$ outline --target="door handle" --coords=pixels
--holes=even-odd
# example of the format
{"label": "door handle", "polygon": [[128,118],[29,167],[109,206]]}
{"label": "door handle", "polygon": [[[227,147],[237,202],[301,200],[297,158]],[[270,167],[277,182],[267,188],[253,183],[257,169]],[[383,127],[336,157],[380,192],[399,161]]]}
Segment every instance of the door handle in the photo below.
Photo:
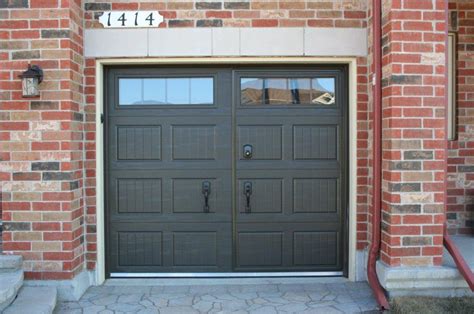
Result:
{"label": "door handle", "polygon": [[250,197],[252,194],[252,183],[248,181],[247,181],[245,182],[244,183],[244,194],[246,198],[245,212],[248,213],[252,212],[251,211],[250,201]]}
{"label": "door handle", "polygon": [[209,181],[206,181],[202,182],[202,193],[204,196],[204,204],[203,209],[204,213],[209,213],[210,209],[209,204],[209,196],[211,192],[211,184]]}

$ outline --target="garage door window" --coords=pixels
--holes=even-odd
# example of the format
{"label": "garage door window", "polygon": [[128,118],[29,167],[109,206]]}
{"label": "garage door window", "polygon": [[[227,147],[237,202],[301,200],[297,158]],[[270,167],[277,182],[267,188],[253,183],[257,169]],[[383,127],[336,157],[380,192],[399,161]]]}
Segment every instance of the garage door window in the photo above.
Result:
{"label": "garage door window", "polygon": [[331,106],[335,104],[335,78],[248,78],[241,78],[240,84],[241,94],[241,105],[247,105],[315,105]]}
{"label": "garage door window", "polygon": [[121,106],[138,105],[212,105],[214,102],[214,86],[213,78],[205,77],[195,77],[191,78],[119,78],[119,102]]}

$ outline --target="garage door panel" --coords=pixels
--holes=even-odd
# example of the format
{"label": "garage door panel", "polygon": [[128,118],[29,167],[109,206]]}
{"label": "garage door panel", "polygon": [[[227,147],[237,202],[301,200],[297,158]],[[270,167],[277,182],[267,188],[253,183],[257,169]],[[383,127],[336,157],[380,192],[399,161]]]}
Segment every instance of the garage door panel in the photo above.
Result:
{"label": "garage door panel", "polygon": [[298,231],[293,233],[293,260],[295,266],[333,266],[338,264],[338,233],[334,231],[329,232],[313,231]]}
{"label": "garage door panel", "polygon": [[[343,196],[345,192],[340,185],[345,179],[344,115],[345,111],[340,72],[282,71],[255,71],[236,72],[235,89],[239,92],[234,100],[236,104],[237,141],[235,150],[240,152],[236,164],[237,208],[236,219],[237,241],[235,265],[239,271],[342,270],[341,235],[344,231],[342,225],[344,220],[343,209],[346,205]],[[283,154],[260,157],[257,152],[261,151],[268,152],[270,148]],[[248,157],[242,154],[246,144],[250,144],[254,154]],[[264,188],[257,183],[268,182],[272,180],[279,182],[278,188],[269,184]],[[273,132],[266,131],[277,126],[279,130],[278,139]],[[246,193],[245,186],[252,186],[252,193]]]}
{"label": "garage door panel", "polygon": [[162,213],[162,188],[161,179],[157,178],[143,179],[145,178],[120,178],[116,180],[117,186],[117,203],[118,207],[117,209],[118,213]]}
{"label": "garage door panel", "polygon": [[[341,192],[339,171],[326,169],[319,171],[314,169],[310,171],[302,170],[286,170],[282,171],[271,169],[263,171],[260,168],[257,172],[253,170],[241,170],[237,172],[237,212],[236,216],[237,222],[259,222],[264,223],[268,221],[279,222],[303,222],[312,221],[316,223],[324,222],[339,225],[342,217],[342,204],[339,196]],[[252,191],[250,198],[250,208],[247,210],[247,196],[245,192],[246,183],[251,183]],[[261,175],[256,177],[256,172]]]}
{"label": "garage door panel", "polygon": [[118,237],[117,242],[119,254],[118,266],[161,266],[163,256],[162,247],[163,245],[162,240],[162,232],[151,231],[143,232],[134,231],[132,232],[122,231],[117,234]]}
{"label": "garage door panel", "polygon": [[214,178],[195,178],[191,179],[187,178],[174,178],[172,185],[172,213],[204,213],[205,200],[203,194],[203,184],[207,184],[209,186],[210,194],[208,198],[208,209],[209,213],[214,213],[218,205],[217,200],[218,196],[221,202],[220,206],[222,206],[222,202],[226,197],[220,194],[220,188],[219,184],[221,180]]}
{"label": "garage door panel", "polygon": [[[266,117],[260,117],[260,124],[252,123],[255,118],[238,118],[236,151],[239,155],[237,162],[237,169],[294,169],[303,168],[307,169],[316,168],[336,168],[341,169],[341,145],[343,141],[340,124],[341,118],[322,120],[320,122],[306,118],[289,116],[284,118]],[[246,144],[251,146],[252,154],[249,158],[243,155]]]}
{"label": "garage door panel", "polygon": [[339,184],[338,179],[334,178],[293,178],[293,213],[334,213],[338,212],[339,204],[338,198],[339,192]]}
{"label": "garage door panel", "polygon": [[[252,154],[252,160],[281,160],[282,158],[283,145],[282,138],[282,125],[260,125],[256,124],[254,125],[238,125],[238,131],[239,147],[243,147],[245,145],[251,145],[253,149]],[[239,159],[244,161],[243,149],[239,149]]]}
{"label": "garage door panel", "polygon": [[216,125],[172,125],[172,160],[216,160],[217,157],[216,152],[216,140],[217,134]]}
{"label": "garage door panel", "polygon": [[283,232],[247,232],[243,231],[238,233],[237,251],[238,253],[237,266],[244,267],[283,266]]}
{"label": "garage door panel", "polygon": [[117,160],[161,160],[161,126],[146,125],[142,126],[117,126]]}
{"label": "garage door panel", "polygon": [[217,257],[218,253],[217,240],[217,232],[211,232],[173,232],[173,262],[174,266],[217,266]]}
{"label": "garage door panel", "polygon": [[145,222],[136,224],[124,223],[115,223],[110,231],[112,249],[110,257],[109,272],[197,272],[230,271],[232,266],[228,263],[231,259],[232,248],[229,244],[231,240],[231,223],[222,223],[218,224],[210,223],[184,223],[166,224]]}
{"label": "garage door panel", "polygon": [[327,159],[332,160],[337,159],[338,145],[339,142],[338,137],[338,125],[319,125],[314,124],[310,125],[293,125],[293,160],[318,160]]}
{"label": "garage door panel", "polygon": [[231,165],[231,156],[229,138],[231,133],[230,118],[217,117],[213,119],[207,117],[199,119],[195,118],[180,119],[176,117],[165,119],[161,118],[155,119],[149,117],[137,118],[121,118],[110,119],[109,132],[109,148],[108,153],[111,169],[175,169],[192,168],[196,169],[215,168],[222,168],[229,169]]}
{"label": "garage door panel", "polygon": [[236,255],[235,262],[237,271],[284,271],[290,269],[296,271],[331,271],[342,270],[342,260],[340,242],[340,231],[332,226],[307,223],[268,223],[264,225],[255,223],[242,223],[237,226],[236,249]]}
{"label": "garage door panel", "polygon": [[[264,178],[266,179],[258,178],[259,179],[251,178],[243,178],[238,180],[238,189],[237,193],[238,197],[238,204],[237,206],[239,213],[246,213],[246,212],[254,214],[271,213],[282,213],[284,205],[283,202],[283,178]],[[244,192],[246,184],[252,184],[252,195],[249,196],[249,202],[247,205],[247,198]]]}
{"label": "garage door panel", "polygon": [[[171,170],[161,171],[133,170],[125,171],[112,171],[109,176],[108,199],[108,206],[111,220],[116,221],[125,220],[131,222],[149,221],[170,222],[190,222],[231,221],[231,181],[227,171],[217,170],[210,170],[205,173],[201,170],[191,170],[183,172],[178,172]],[[208,198],[208,209],[205,211],[205,197],[203,193],[203,183],[209,184],[210,192]]]}
{"label": "garage door panel", "polygon": [[229,69],[205,68],[196,68],[192,67],[184,68],[173,67],[169,68],[161,67],[149,67],[133,68],[109,69],[107,86],[109,89],[108,100],[111,104],[109,109],[110,115],[135,116],[143,116],[143,111],[148,111],[148,115],[156,116],[171,115],[180,115],[182,111],[191,111],[196,115],[205,115],[217,111],[229,113],[231,109],[229,105],[230,99],[226,97],[230,83],[231,77]]}

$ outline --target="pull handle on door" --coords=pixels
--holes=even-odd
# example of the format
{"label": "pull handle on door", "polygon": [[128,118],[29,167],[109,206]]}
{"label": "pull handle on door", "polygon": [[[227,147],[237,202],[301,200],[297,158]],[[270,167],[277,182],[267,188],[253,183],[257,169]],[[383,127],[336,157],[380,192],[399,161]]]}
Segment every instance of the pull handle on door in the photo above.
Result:
{"label": "pull handle on door", "polygon": [[202,184],[202,193],[204,196],[204,203],[203,210],[205,213],[209,213],[210,209],[209,204],[209,196],[211,192],[211,183],[208,181],[204,181]]}
{"label": "pull handle on door", "polygon": [[252,212],[251,211],[250,201],[250,197],[252,194],[252,183],[248,181],[247,181],[245,182],[244,183],[244,194],[246,198],[245,212],[248,213]]}
{"label": "pull handle on door", "polygon": [[253,155],[252,149],[253,151],[252,145],[247,144],[243,146],[243,156],[245,159],[249,159],[252,158],[252,153]]}

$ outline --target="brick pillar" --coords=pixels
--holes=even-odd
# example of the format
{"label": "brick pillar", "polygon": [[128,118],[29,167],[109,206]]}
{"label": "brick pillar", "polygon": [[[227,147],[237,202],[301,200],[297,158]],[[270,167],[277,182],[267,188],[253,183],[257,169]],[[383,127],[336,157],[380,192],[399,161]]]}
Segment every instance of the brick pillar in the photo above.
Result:
{"label": "brick pillar", "polygon": [[[29,279],[71,279],[84,268],[84,234],[83,173],[83,95],[82,10],[80,1],[4,1],[0,2],[1,13],[0,30],[2,54],[0,60],[1,119],[0,123],[1,151],[0,175],[2,182],[4,232],[4,254],[23,254],[25,275]],[[35,99],[21,98],[21,82],[18,75],[27,68],[28,63],[39,65],[44,71],[44,81],[40,84],[41,96]]]}
{"label": "brick pillar", "polygon": [[449,141],[448,192],[447,216],[449,232],[455,234],[474,234],[474,134],[474,43],[474,1],[450,0],[449,3],[451,24],[449,29],[457,34],[457,102],[457,122],[456,137],[455,141]]}
{"label": "brick pillar", "polygon": [[419,266],[440,265],[442,261],[442,237],[444,217],[445,141],[445,85],[445,13],[443,0],[384,0],[383,17],[383,103],[382,194],[382,261],[391,266]]}

